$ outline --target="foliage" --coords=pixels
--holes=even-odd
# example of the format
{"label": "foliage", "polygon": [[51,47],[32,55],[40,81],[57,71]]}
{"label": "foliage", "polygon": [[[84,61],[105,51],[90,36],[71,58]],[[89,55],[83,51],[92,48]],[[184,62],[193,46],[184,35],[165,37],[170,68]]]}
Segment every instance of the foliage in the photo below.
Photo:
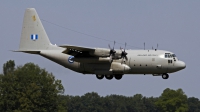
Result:
{"label": "foliage", "polygon": [[15,64],[14,60],[9,60],[8,62],[3,65],[3,72],[5,76],[7,73],[12,73],[13,72],[15,68]]}
{"label": "foliage", "polygon": [[159,98],[155,103],[160,110],[164,112],[184,112],[188,111],[187,97],[182,90],[183,89],[173,90],[172,90],[168,88],[166,89],[165,89]]}
{"label": "foliage", "polygon": [[3,68],[4,74],[0,74],[0,111],[2,112],[9,111],[7,112],[12,111],[16,112],[21,111],[31,112],[32,111],[37,112],[41,112],[58,111],[59,105],[58,98],[58,94],[64,93],[64,89],[62,85],[60,80],[55,80],[55,77],[50,73],[49,73],[44,69],[42,69],[38,66],[32,63],[28,63],[23,66],[18,66],[20,67],[15,68],[15,64],[14,61],[8,61],[8,62],[4,64]]}
{"label": "foliage", "polygon": [[189,99],[188,97],[188,101],[189,111],[187,112],[200,112],[200,103],[199,99],[194,97],[190,97]]}
{"label": "foliage", "polygon": [[68,100],[68,112],[155,112],[157,111],[155,106],[154,104],[154,100],[155,102],[156,98],[150,97],[151,98],[144,97],[140,94],[137,94],[131,97],[128,97],[120,95],[111,95],[103,97],[99,96],[97,93],[91,92],[93,93],[87,93],[84,95],[80,97],[81,96],[66,96]]}
{"label": "foliage", "polygon": [[194,97],[187,98],[187,97],[181,89],[176,90],[172,90],[167,88],[163,92],[160,97],[145,97],[140,94],[138,94],[129,97],[120,95],[110,95],[103,97],[99,96],[98,94],[93,92],[91,93],[86,93],[85,95],[81,96],[72,96],[66,95],[68,96],[61,95],[62,99],[66,98],[67,102],[68,112],[200,112],[200,102],[198,98],[194,98]]}

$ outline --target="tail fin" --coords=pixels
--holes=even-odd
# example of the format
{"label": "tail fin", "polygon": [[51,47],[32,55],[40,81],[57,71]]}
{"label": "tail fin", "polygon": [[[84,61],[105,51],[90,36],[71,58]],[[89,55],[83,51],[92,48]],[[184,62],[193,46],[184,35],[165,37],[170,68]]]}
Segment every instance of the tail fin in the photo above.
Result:
{"label": "tail fin", "polygon": [[43,50],[47,49],[50,45],[51,44],[47,35],[43,26],[35,9],[33,8],[27,8],[24,15],[23,25],[22,30],[20,43],[19,50],[22,51],[36,51]]}

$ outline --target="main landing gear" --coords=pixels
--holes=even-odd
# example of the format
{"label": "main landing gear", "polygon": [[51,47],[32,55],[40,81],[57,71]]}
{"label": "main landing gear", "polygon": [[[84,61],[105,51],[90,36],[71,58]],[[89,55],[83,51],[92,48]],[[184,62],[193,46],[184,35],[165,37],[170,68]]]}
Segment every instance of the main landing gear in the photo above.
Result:
{"label": "main landing gear", "polygon": [[168,79],[169,77],[170,76],[166,73],[164,74],[162,74],[162,78],[164,79]]}
{"label": "main landing gear", "polygon": [[115,75],[115,77],[114,75],[115,79],[120,80],[122,77],[122,75]]}
{"label": "main landing gear", "polygon": [[122,74],[110,75],[101,75],[96,74],[97,79],[101,80],[101,79],[105,78],[104,77],[105,76],[106,79],[110,80],[114,78],[112,77],[115,77],[115,79],[120,80],[122,78]]}
{"label": "main landing gear", "polygon": [[97,79],[101,80],[102,79],[104,78],[104,75],[96,75]]}
{"label": "main landing gear", "polygon": [[105,78],[109,80],[111,80],[113,77],[113,75],[105,75]]}

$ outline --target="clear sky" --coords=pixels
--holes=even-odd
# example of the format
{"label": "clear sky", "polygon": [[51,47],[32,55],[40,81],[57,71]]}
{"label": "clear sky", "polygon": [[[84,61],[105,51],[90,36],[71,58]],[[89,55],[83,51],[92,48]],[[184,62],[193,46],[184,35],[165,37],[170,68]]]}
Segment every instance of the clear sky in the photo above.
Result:
{"label": "clear sky", "polygon": [[[172,1],[174,0],[145,0],[141,1],[129,0],[125,1],[119,0],[83,0],[85,1],[65,0],[60,1],[52,0],[45,1],[37,0],[31,1],[21,0],[15,1],[5,0],[0,2],[0,68],[7,60],[15,60],[16,65],[21,65],[28,62],[32,62],[47,70],[55,75],[57,79],[60,79],[65,88],[65,94],[72,95],[82,95],[88,92],[96,92],[103,96],[113,94],[131,96],[139,93],[145,96],[159,96],[165,88],[177,89],[181,87],[187,95],[200,98],[200,93],[199,84],[200,76],[198,71],[200,68],[200,50],[200,1],[196,0],[191,1],[181,0]],[[146,42],[146,49],[151,49],[153,45],[156,48],[157,42],[159,45],[159,49],[166,50],[173,52],[177,55],[179,59],[184,61],[187,67],[184,70],[170,74],[169,80],[164,80],[160,77],[155,77],[151,75],[146,76],[142,75],[129,75],[125,76],[119,81],[114,79],[114,80],[109,81],[105,79],[101,80],[96,79],[96,75],[85,75],[78,73],[76,73],[40,56],[22,53],[14,53],[8,50],[18,50],[21,32],[24,13],[26,8],[35,8],[37,11],[41,19],[46,20],[42,22],[51,42],[58,45],[64,44],[68,44],[91,47],[99,47],[108,48],[108,44],[112,44],[114,43],[98,39],[78,33],[50,24],[46,21],[81,32],[98,37],[123,43],[127,42],[128,46],[128,49],[139,49],[135,47],[143,48],[143,43]],[[116,44],[116,48],[119,48],[125,45]]]}

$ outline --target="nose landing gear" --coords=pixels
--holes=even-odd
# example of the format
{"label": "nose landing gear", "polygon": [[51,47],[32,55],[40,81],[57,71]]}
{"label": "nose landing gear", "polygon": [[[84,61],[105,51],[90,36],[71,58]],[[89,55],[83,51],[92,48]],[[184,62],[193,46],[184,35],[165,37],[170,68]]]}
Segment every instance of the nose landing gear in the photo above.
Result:
{"label": "nose landing gear", "polygon": [[162,78],[164,79],[168,79],[169,77],[170,76],[166,73],[164,74],[162,74]]}

